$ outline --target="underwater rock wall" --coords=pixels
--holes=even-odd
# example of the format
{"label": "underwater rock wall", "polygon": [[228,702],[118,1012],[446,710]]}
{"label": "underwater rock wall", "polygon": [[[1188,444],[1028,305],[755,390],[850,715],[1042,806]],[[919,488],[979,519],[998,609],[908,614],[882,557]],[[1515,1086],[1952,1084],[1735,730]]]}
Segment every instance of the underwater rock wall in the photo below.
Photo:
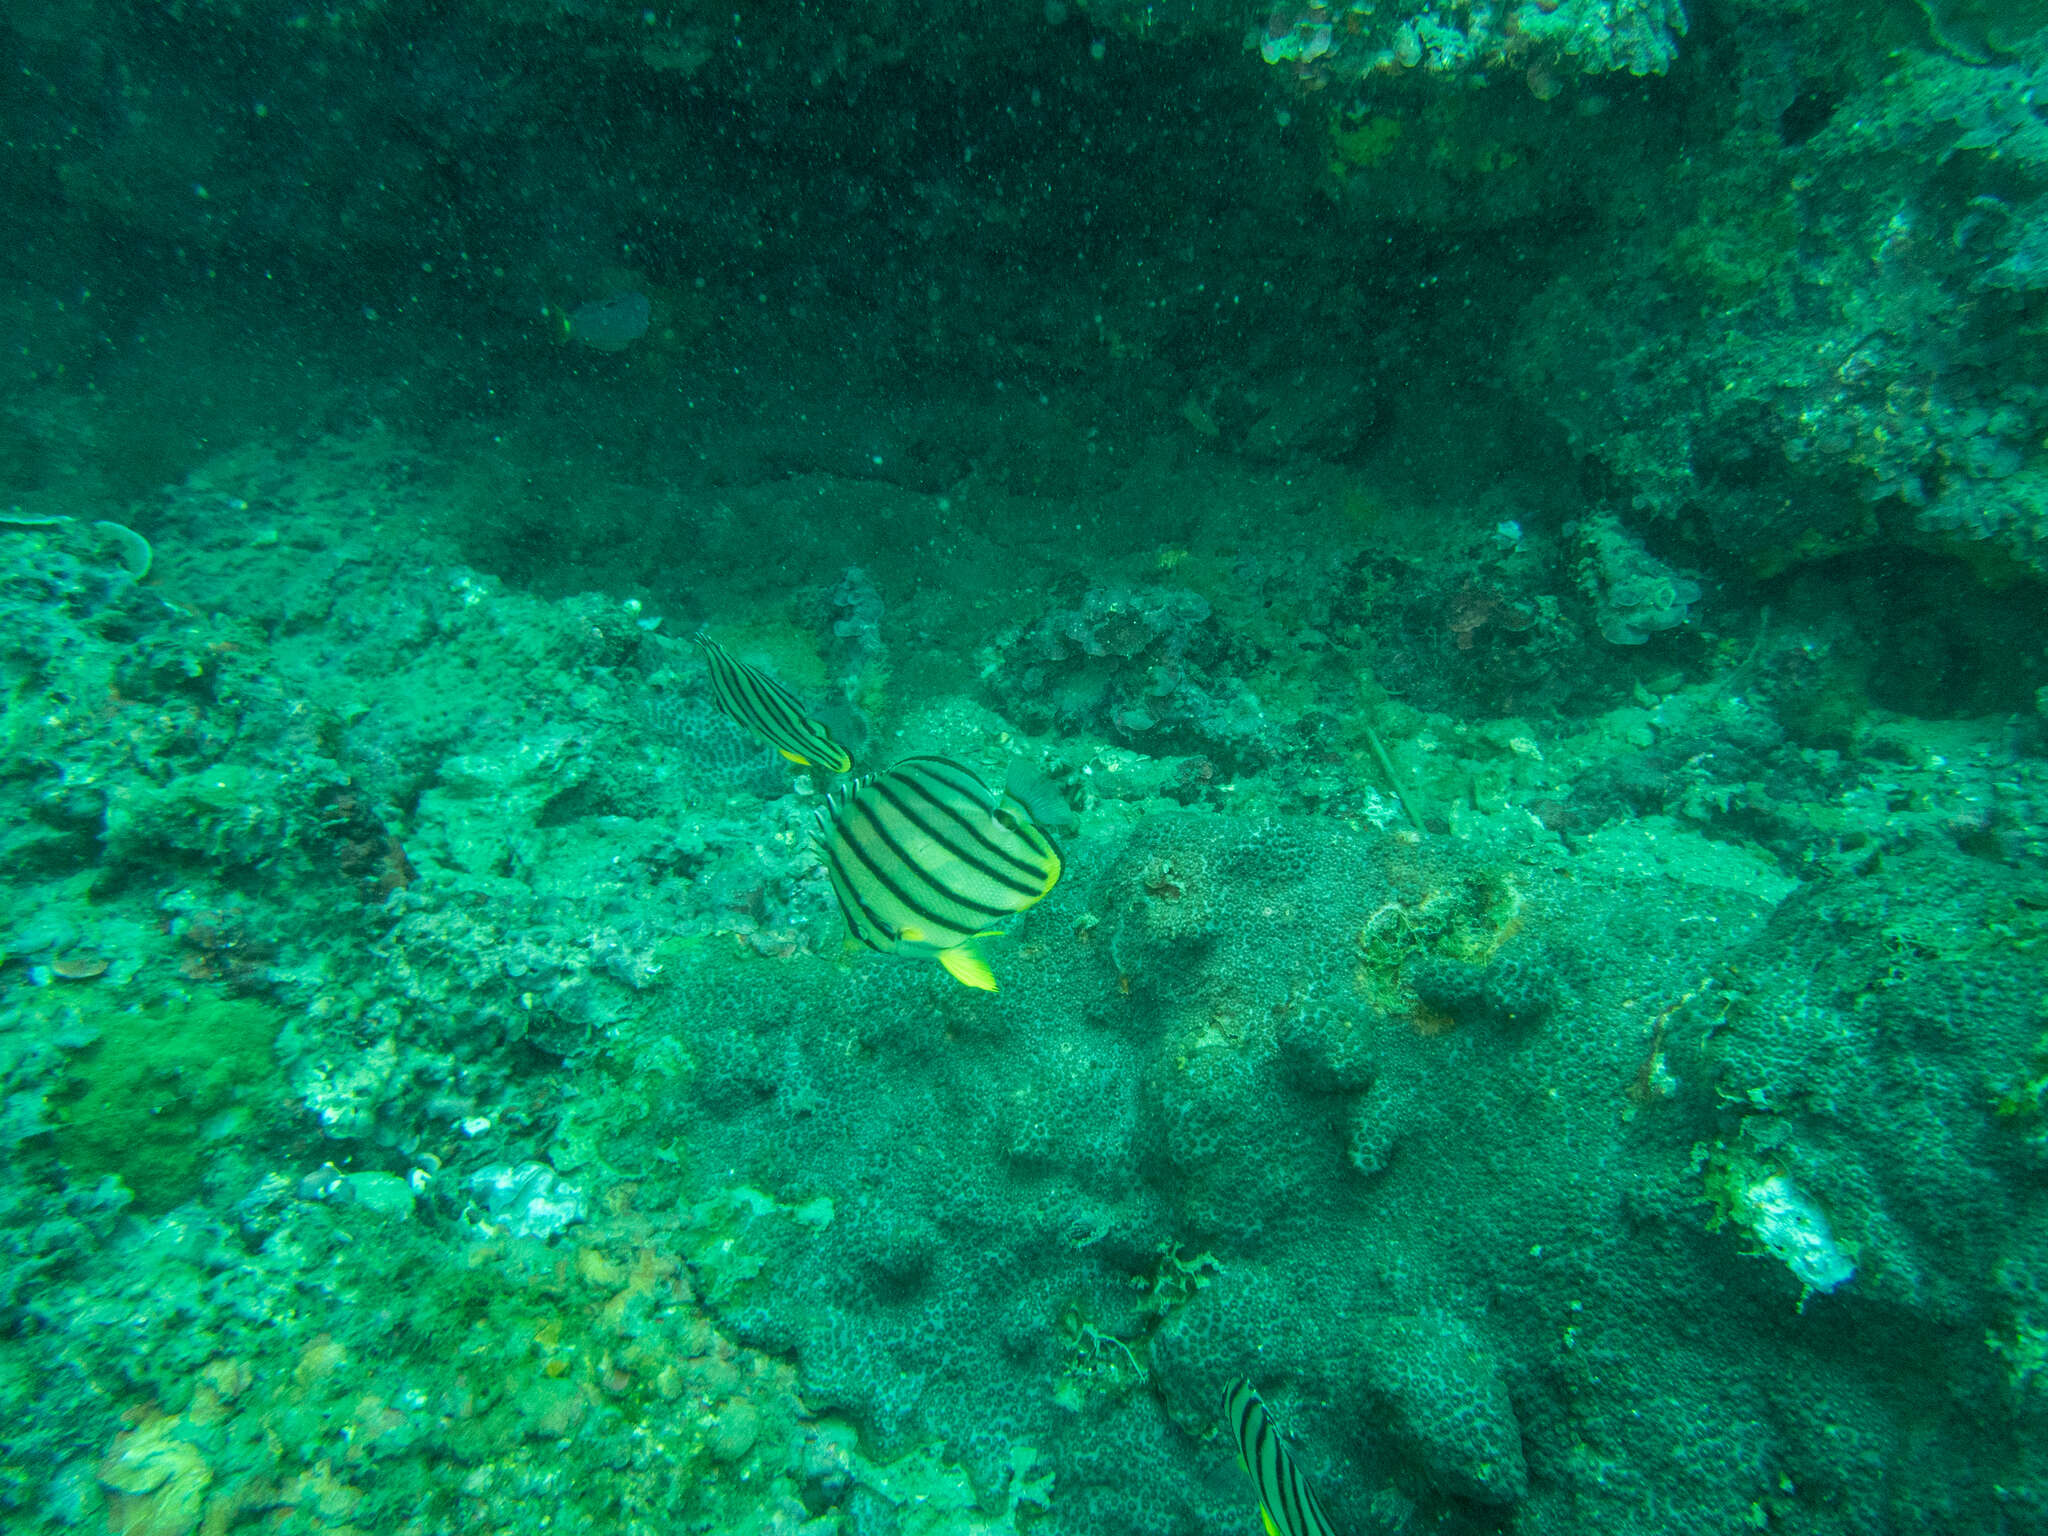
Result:
{"label": "underwater rock wall", "polygon": [[[477,347],[528,363],[589,302],[649,305],[647,334],[622,344],[663,399],[732,390],[732,361],[786,353],[771,429],[720,447],[727,479],[813,468],[939,489],[978,467],[1027,495],[1095,489],[1121,475],[1146,431],[1180,430],[1256,461],[1355,460],[1399,425],[1391,406],[1416,382],[1505,378],[1527,419],[1553,421],[1632,535],[1682,539],[1742,578],[1906,540],[2042,574],[2042,208],[2042,43],[2004,14],[1845,6],[1524,4],[1279,10],[1264,22],[1223,7],[899,7],[846,34],[799,13],[546,4],[404,14],[381,6],[329,7],[316,25],[270,5],[20,7],[6,36],[27,91],[10,163],[53,222],[20,205],[18,382],[47,385],[94,360],[102,336],[198,323],[166,294],[328,331],[336,349],[410,351],[421,327],[465,338],[437,385],[465,397]],[[73,458],[98,452],[37,411],[0,423],[7,488],[63,501]],[[933,382],[964,373],[1028,386],[966,415]],[[891,383],[860,408],[819,398],[845,360]],[[1084,140],[1125,168],[1098,182],[1074,150]],[[619,431],[654,442],[695,429],[683,421]]]}
{"label": "underwater rock wall", "polygon": [[[2048,519],[2039,482],[2043,415],[2042,288],[2034,226],[2048,182],[2048,136],[2027,103],[2048,86],[2048,44],[2038,39],[1988,63],[1934,53],[1805,87],[1827,112],[1766,123],[1759,109],[1737,114],[1699,169],[1673,174],[1677,215],[1647,215],[1620,236],[1620,259],[1570,266],[1527,310],[1517,343],[1517,379],[1530,400],[1556,415],[1580,447],[1610,468],[1641,519],[1687,519],[1715,552],[1767,575],[1813,559],[1901,540],[1980,553],[2038,576],[2048,568]],[[1770,40],[1735,34],[1730,49],[1764,49]]]}

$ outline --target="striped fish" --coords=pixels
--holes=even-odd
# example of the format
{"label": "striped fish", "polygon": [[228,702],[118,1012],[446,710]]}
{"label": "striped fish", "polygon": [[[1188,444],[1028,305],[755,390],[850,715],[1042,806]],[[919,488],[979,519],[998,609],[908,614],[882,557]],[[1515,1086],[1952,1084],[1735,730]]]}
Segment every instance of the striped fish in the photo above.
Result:
{"label": "striped fish", "polygon": [[1315,1495],[1292,1458],[1250,1382],[1241,1379],[1228,1386],[1223,1399],[1223,1415],[1237,1442],[1240,1463],[1255,1485],[1267,1536],[1336,1536]]}
{"label": "striped fish", "polygon": [[738,660],[702,631],[692,637],[706,655],[712,688],[718,703],[731,717],[792,762],[843,774],[851,770],[851,757],[823,725],[809,715],[790,692],[758,668]]}
{"label": "striped fish", "polygon": [[836,790],[818,820],[817,846],[850,931],[873,950],[934,957],[962,984],[994,992],[996,979],[972,943],[994,932],[990,925],[1027,909],[1054,889],[1063,867],[1056,848],[1017,799],[991,791],[971,770],[945,757],[916,756]]}

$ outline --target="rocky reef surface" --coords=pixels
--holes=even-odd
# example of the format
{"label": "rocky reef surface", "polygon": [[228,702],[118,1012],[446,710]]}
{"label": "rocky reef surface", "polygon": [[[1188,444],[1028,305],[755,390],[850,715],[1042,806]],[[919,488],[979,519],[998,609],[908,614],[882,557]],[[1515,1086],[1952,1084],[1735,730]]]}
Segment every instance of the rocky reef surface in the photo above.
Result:
{"label": "rocky reef surface", "polygon": [[[918,546],[795,587],[777,616],[708,576],[651,599],[524,594],[464,564],[442,521],[474,469],[376,436],[225,457],[158,500],[150,581],[70,524],[0,531],[9,627],[5,970],[7,1483],[14,1521],[176,1531],[273,1521],[328,1531],[664,1520],[718,1529],[1195,1531],[1244,1518],[1245,1488],[1209,1431],[1222,1382],[1254,1373],[1346,1528],[1630,1529],[1771,1519],[1817,1530],[2009,1501],[2036,1485],[2041,1244],[2029,1205],[2043,1156],[2040,978],[2048,792],[2041,717],[1831,719],[1856,745],[1817,745],[1811,635],[1793,615],[1624,676],[1672,634],[1612,638],[1562,553],[1524,628],[1443,617],[1442,666],[1487,670],[1494,646],[1565,646],[1610,672],[1606,707],[1525,720],[1403,704],[1374,675],[1375,646],[1414,651],[1215,491],[1185,549],[1115,561],[1072,595],[1003,605],[917,579]],[[1020,756],[1062,782],[1080,813],[1061,886],[999,946],[1000,994],[967,992],[934,967],[850,950],[807,839],[822,785],[729,729],[678,631],[708,617],[894,752],[942,747],[994,777]],[[916,682],[936,634],[964,658],[955,689]],[[1924,1433],[1928,1373],[1955,1387],[1938,1435]],[[1218,678],[1256,734],[1216,734]],[[859,503],[859,487],[813,482],[798,501]]]}

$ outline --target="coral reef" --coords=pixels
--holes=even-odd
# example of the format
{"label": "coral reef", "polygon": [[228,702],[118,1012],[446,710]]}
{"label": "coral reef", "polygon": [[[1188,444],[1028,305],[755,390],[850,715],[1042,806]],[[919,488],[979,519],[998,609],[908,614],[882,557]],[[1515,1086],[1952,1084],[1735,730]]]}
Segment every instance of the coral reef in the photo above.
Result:
{"label": "coral reef", "polygon": [[1578,530],[1584,555],[1580,568],[1581,583],[1594,603],[1600,632],[1611,644],[1641,645],[1654,633],[1686,623],[1689,607],[1703,596],[1700,584],[1652,557],[1611,515],[1587,519]]}
{"label": "coral reef", "polygon": [[1144,743],[1153,751],[1200,752],[1234,768],[1259,766],[1273,754],[1277,740],[1256,696],[1227,667],[1228,643],[1204,597],[1178,588],[1103,589],[1090,587],[1076,606],[1048,613],[1022,634],[1000,638],[991,648],[992,681],[1007,707],[1029,728],[1100,732],[1114,739]]}
{"label": "coral reef", "polygon": [[1537,70],[1555,67],[1591,74],[1622,71],[1635,76],[1662,75],[1673,65],[1689,24],[1682,0],[1511,0],[1506,3],[1462,8],[1424,1],[1384,9],[1364,2],[1331,7],[1316,0],[1282,0],[1270,13],[1257,47],[1266,64],[1287,67],[1298,80],[1319,87],[1348,85],[1382,74],[1419,68],[1438,75],[1476,74],[1506,66]]}
{"label": "coral reef", "polygon": [[202,1170],[218,1175],[221,1156],[232,1142],[258,1129],[256,1122],[280,1108],[282,1096],[271,1051],[282,1021],[274,1010],[254,1001],[197,996],[142,1010],[80,1009],[65,1075],[49,1096],[54,1154],[84,1183],[105,1176],[117,1178],[143,1213],[160,1214],[200,1193]]}
{"label": "coral reef", "polygon": [[1511,1505],[1526,1495],[1528,1476],[1521,1449],[1521,1433],[1497,1360],[1469,1325],[1453,1318],[1423,1314],[1378,1319],[1365,1326],[1360,1362],[1371,1391],[1388,1402],[1396,1433],[1411,1444],[1435,1481],[1446,1489],[1486,1503]]}
{"label": "coral reef", "polygon": [[[1857,1498],[1816,1412],[1866,1447],[1902,1445],[1921,1407],[1890,1388],[1939,1330],[1957,1379],[2031,1391],[2041,1262],[2014,1201],[2038,1161],[2035,874],[2044,857],[2037,730],[1901,722],[1874,704],[1820,598],[1796,595],[1752,634],[1711,637],[1672,567],[1604,513],[1574,543],[1500,534],[1474,568],[1376,609],[1410,565],[1284,554],[1175,560],[1191,585],[1074,581],[954,676],[978,692],[883,715],[876,735],[1052,765],[1075,799],[1062,886],[1016,927],[994,997],[847,950],[805,840],[817,786],[730,748],[702,709],[701,683],[641,604],[517,593],[453,559],[360,555],[296,586],[306,552],[248,542],[214,499],[324,506],[327,470],[250,458],[168,497],[159,555],[239,594],[234,650],[206,651],[209,626],[156,599],[114,628],[73,627],[125,593],[88,562],[49,564],[45,531],[12,535],[37,577],[17,690],[35,709],[126,655],[210,658],[138,672],[132,693],[186,701],[161,760],[82,726],[17,747],[7,783],[47,819],[5,934],[0,1063],[18,1182],[0,1213],[14,1351],[91,1363],[6,1442],[12,1506],[218,1523],[286,1509],[308,1525],[396,1528],[437,1497],[488,1519],[582,1507],[549,1487],[536,1445],[612,1468],[625,1503],[673,1518],[897,1527],[1198,1530],[1242,1517],[1241,1486],[1203,1435],[1222,1380],[1253,1368],[1338,1520],[1360,1528],[1495,1503],[1542,1527],[1642,1529],[1634,1487],[1666,1477],[1705,1525],[1742,1520],[1785,1467],[1784,1510]],[[1711,662],[1572,722],[1456,719],[1364,691],[1327,636],[1408,613],[1442,666],[1655,650],[1582,641],[1608,615],[1654,641],[1667,619]],[[1920,1508],[1989,1495],[1934,1449],[1887,1496]],[[2035,1475],[2006,1427],[1971,1425],[1972,1463],[2012,1487]],[[869,653],[895,619],[879,577],[840,604]],[[403,503],[400,460],[337,447],[352,483]],[[1701,1294],[1744,1322],[1710,1345],[1690,1331]],[[298,1303],[310,1273],[346,1305]],[[1370,736],[1337,716],[1369,699]]]}

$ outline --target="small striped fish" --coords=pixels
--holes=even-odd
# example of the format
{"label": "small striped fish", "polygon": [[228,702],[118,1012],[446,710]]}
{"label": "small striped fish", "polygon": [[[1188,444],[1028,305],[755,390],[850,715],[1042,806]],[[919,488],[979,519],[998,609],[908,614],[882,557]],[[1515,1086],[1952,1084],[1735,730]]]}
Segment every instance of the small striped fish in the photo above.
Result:
{"label": "small striped fish", "polygon": [[1240,1380],[1228,1386],[1223,1399],[1223,1414],[1237,1442],[1240,1462],[1256,1487],[1267,1536],[1336,1536],[1315,1495],[1292,1458],[1250,1382]]}
{"label": "small striped fish", "polygon": [[992,792],[970,769],[944,757],[918,755],[834,791],[819,817],[817,844],[850,931],[873,950],[934,957],[964,985],[995,991],[996,979],[972,942],[993,933],[990,925],[1033,906],[1056,886],[1063,868],[1057,850],[1017,799]]}
{"label": "small striped fish", "polygon": [[823,725],[810,716],[790,692],[758,668],[738,660],[702,631],[692,637],[706,655],[713,692],[719,704],[730,716],[792,762],[843,774],[851,770],[851,757]]}

